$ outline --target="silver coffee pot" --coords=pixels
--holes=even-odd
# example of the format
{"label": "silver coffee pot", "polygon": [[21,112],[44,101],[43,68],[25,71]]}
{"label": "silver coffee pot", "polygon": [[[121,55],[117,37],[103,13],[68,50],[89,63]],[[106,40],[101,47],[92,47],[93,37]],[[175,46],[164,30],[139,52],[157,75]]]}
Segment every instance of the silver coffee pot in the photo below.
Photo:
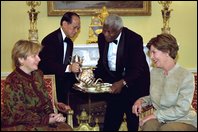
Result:
{"label": "silver coffee pot", "polygon": [[74,55],[72,58],[71,63],[79,63],[81,67],[80,72],[75,74],[76,79],[80,82],[80,86],[82,87],[86,87],[87,88],[91,86],[95,86],[99,80],[100,80],[102,79],[97,79],[97,81],[94,77],[93,70],[94,69],[90,67],[84,68],[82,68],[82,64],[84,60],[84,58],[77,55]]}

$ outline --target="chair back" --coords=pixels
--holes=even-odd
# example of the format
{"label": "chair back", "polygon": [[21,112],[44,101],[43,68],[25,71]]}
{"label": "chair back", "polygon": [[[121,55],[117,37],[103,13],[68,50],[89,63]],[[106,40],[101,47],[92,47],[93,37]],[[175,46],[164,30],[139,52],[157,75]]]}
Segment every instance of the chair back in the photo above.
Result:
{"label": "chair back", "polygon": [[197,111],[197,73],[193,73],[194,75],[194,83],[195,89],[192,103],[193,108]]}
{"label": "chair back", "polygon": [[54,113],[58,113],[58,111],[56,107],[55,108],[55,103],[57,103],[56,87],[55,80],[55,75],[44,75],[45,86],[47,87],[45,87],[48,93],[50,100],[51,100],[54,111]]}
{"label": "chair back", "polygon": [[3,105],[4,100],[3,102],[4,99],[2,98],[4,86],[5,84],[5,80],[7,76],[5,75],[1,75],[1,107],[2,109]]}

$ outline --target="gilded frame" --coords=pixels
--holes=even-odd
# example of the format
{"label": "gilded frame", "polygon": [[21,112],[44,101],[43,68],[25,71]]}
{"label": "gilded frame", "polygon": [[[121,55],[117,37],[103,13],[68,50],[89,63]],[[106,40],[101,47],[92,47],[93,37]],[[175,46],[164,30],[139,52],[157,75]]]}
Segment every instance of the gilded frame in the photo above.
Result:
{"label": "gilded frame", "polygon": [[[94,15],[100,11],[102,7],[98,5],[97,8],[74,8],[68,7],[71,9],[67,9],[67,2],[71,2],[69,3],[76,2],[80,2],[82,1],[48,1],[47,4],[48,16],[62,16],[65,12],[70,11],[76,12],[77,13],[82,16],[90,16]],[[135,2],[142,2],[140,7],[125,7],[121,8],[117,7],[112,7],[116,4],[108,4],[112,6],[111,7],[109,7],[105,5],[103,6],[106,6],[109,13],[112,14],[117,14],[123,16],[150,16],[151,14],[151,1],[128,1],[130,6],[130,3]],[[115,1],[103,1],[106,2],[117,2]],[[120,1],[120,4],[122,4],[123,1]],[[64,6],[66,7],[61,7],[60,9],[60,6]],[[64,3],[62,4],[60,4],[60,2]],[[59,2],[59,6],[58,4]],[[134,4],[136,3],[132,3]],[[79,7],[79,4],[78,5]]]}

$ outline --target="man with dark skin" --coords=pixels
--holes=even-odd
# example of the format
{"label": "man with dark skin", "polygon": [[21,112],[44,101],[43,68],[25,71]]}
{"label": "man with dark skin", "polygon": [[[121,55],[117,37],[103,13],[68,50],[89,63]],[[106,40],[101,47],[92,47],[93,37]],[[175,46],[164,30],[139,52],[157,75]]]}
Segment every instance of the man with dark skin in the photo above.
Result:
{"label": "man with dark skin", "polygon": [[143,44],[142,37],[136,33],[123,26],[122,20],[119,16],[115,15],[111,15],[106,18],[103,26],[103,30],[101,34],[99,34],[98,39],[99,54],[100,56],[95,71],[94,69],[94,74],[96,78],[101,78],[105,82],[112,84],[110,93],[107,97],[107,106],[104,123],[104,132],[109,130],[114,131],[118,131],[121,124],[123,120],[124,113],[126,113],[127,119],[127,126],[129,131],[138,131],[138,117],[130,111],[133,104],[137,99],[143,95],[148,95],[149,93],[150,78],[150,74],[148,65],[146,61],[146,57],[143,50]]}

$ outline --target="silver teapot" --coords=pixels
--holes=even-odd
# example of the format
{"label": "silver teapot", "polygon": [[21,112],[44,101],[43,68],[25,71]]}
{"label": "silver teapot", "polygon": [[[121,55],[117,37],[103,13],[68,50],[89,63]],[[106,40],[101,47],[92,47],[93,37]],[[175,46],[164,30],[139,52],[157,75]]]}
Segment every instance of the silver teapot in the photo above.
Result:
{"label": "silver teapot", "polygon": [[84,67],[81,71],[78,75],[79,76],[76,76],[78,81],[79,81],[81,86],[84,87],[89,88],[87,87],[95,86],[96,86],[96,85],[99,80],[103,81],[101,79],[97,79],[97,81],[94,77],[93,70],[93,68],[89,67],[85,68]]}
{"label": "silver teapot", "polygon": [[73,56],[71,63],[72,61],[72,63],[76,62],[79,63],[81,67],[80,72],[75,74],[76,79],[80,82],[80,86],[82,87],[86,87],[87,88],[92,86],[96,86],[96,85],[99,80],[102,81],[100,78],[96,80],[94,77],[93,70],[93,68],[92,67],[82,68],[82,64],[84,59],[82,59],[84,58],[77,55]]}

